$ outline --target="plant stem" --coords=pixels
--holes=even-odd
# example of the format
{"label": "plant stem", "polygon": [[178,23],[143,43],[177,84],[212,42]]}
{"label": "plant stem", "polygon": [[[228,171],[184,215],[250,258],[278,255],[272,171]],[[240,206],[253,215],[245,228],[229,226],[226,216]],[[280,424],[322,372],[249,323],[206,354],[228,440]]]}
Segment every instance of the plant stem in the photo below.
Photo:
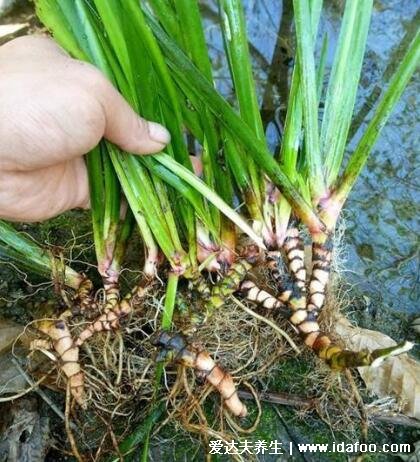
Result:
{"label": "plant stem", "polygon": [[181,165],[176,163],[171,157],[162,153],[154,156],[154,159],[161,163],[172,171],[182,179],[192,186],[201,193],[206,196],[207,200],[215,205],[241,229],[245,233],[258,245],[262,248],[265,247],[261,239],[250,227],[241,216],[235,212],[212,190],[206,186],[204,182]]}
{"label": "plant stem", "polygon": [[165,299],[164,308],[161,325],[162,329],[166,330],[170,328],[171,326],[176,296],[179,277],[176,273],[170,273],[168,277]]}
{"label": "plant stem", "polygon": [[19,232],[6,222],[0,220],[0,258],[14,261],[20,266],[28,269],[43,277],[50,278],[57,272],[57,268],[60,268],[64,284],[74,289],[78,289],[80,283],[84,280],[83,276],[68,266],[63,264],[59,259],[52,256],[47,250],[42,248]]}

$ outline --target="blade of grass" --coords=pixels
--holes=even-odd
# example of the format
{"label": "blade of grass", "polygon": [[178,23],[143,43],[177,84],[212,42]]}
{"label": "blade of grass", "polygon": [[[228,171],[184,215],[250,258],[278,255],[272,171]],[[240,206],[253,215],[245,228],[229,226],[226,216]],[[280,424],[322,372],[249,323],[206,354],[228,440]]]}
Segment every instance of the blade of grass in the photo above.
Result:
{"label": "blade of grass", "polygon": [[315,203],[325,194],[325,185],[322,167],[322,161],[319,143],[318,118],[318,102],[317,95],[313,40],[312,33],[310,5],[308,0],[294,0],[295,23],[299,64],[301,71],[300,75],[302,87],[304,128],[305,138],[305,156],[309,169],[309,180],[312,198]]}
{"label": "blade of grass", "polygon": [[[114,269],[121,264],[115,259],[114,252],[120,225],[120,216],[121,194],[117,176],[112,166],[104,141],[98,147],[93,150],[86,156],[86,159],[89,181],[93,234],[98,265],[98,269],[102,277],[118,277],[117,273],[111,275],[110,270],[110,265],[114,259]],[[118,258],[122,258],[123,253],[119,252]]]}
{"label": "blade of grass", "polygon": [[134,216],[131,210],[127,207],[126,215],[120,224],[118,229],[118,233],[116,238],[112,261],[110,266],[111,270],[115,273],[119,273],[121,267],[128,243],[134,229],[135,221]]}
{"label": "blade of grass", "polygon": [[[239,105],[240,115],[247,125],[251,128],[258,139],[265,142],[265,135],[261,118],[249,52],[245,19],[245,15],[240,0],[219,0],[219,12],[221,19],[222,32],[231,75],[234,86],[235,92]],[[253,159],[247,159],[247,168],[254,193],[257,197],[260,204],[262,203],[262,196],[264,193],[264,187],[263,176],[258,173],[255,165]]]}
{"label": "blade of grass", "polygon": [[248,38],[245,21],[245,16],[241,0],[218,0],[221,19],[221,23],[225,47],[236,95],[238,100],[241,117],[252,129],[257,138],[265,141],[265,135],[259,109],[259,107],[253,75],[248,45]]}
{"label": "blade of grass", "polygon": [[98,262],[104,260],[106,256],[105,240],[103,235],[104,223],[104,216],[103,212],[104,204],[104,187],[102,165],[102,157],[99,146],[98,146],[89,153],[86,157],[86,161],[89,181],[90,197],[91,212],[93,233],[95,245],[95,250]]}
{"label": "blade of grass", "polygon": [[[173,242],[171,233],[168,228],[161,206],[159,199],[155,197],[152,183],[146,171],[143,171],[136,159],[131,156],[126,156],[120,155],[117,149],[113,149],[110,153],[120,181],[128,201],[137,221],[141,224],[137,218],[145,218],[153,233],[155,239],[173,267],[178,267],[185,258],[185,252]],[[145,201],[143,197],[149,197]]]}
{"label": "blade of grass", "polygon": [[177,0],[174,4],[174,6],[178,19],[179,24],[182,24],[181,32],[184,38],[182,48],[187,51],[187,53],[196,66],[203,74],[209,82],[212,82],[212,70],[210,62],[199,10],[197,0]]}
{"label": "blade of grass", "polygon": [[152,172],[166,183],[170,185],[177,191],[187,200],[191,203],[199,219],[205,224],[207,229],[217,236],[216,229],[214,228],[211,220],[209,220],[208,211],[204,206],[200,196],[196,189],[192,187],[173,172],[171,169],[167,168],[150,157],[144,160],[145,163]]}
{"label": "blade of grass", "polygon": [[[148,57],[149,53],[142,42],[136,46],[133,59],[134,71],[136,78],[135,84],[137,89],[139,104],[142,113],[146,118],[159,121],[170,129],[172,136],[172,142],[167,148],[168,153],[179,159],[181,148],[183,151],[181,159],[189,169],[191,164],[188,156],[183,134],[181,130],[180,122],[182,118],[179,107],[174,107],[169,104],[170,100],[162,89],[164,86],[160,83],[159,78],[155,71],[154,63]],[[181,197],[172,191],[167,192],[160,181],[154,179],[156,191],[162,202],[162,209],[168,211],[166,215],[169,229],[185,236],[188,243],[188,252],[191,265],[196,265],[195,219],[193,210],[186,197]],[[126,29],[127,41],[134,43],[139,35],[136,23],[127,22]],[[195,194],[196,205],[201,202],[200,209],[205,209],[202,198]],[[207,222],[213,231],[214,227],[206,213]],[[178,221],[175,226],[173,214]],[[165,176],[160,176],[165,182]],[[145,161],[140,162],[146,166]],[[185,188],[181,193],[186,193]],[[172,208],[173,213],[169,212]],[[150,162],[148,166],[150,171]]]}
{"label": "blade of grass", "polygon": [[[157,75],[159,76],[161,87],[164,90],[166,99],[171,108],[169,116],[165,118],[165,123],[168,127],[172,136],[171,143],[174,148],[175,158],[181,163],[192,171],[192,166],[182,135],[182,125],[183,125],[181,112],[176,91],[161,51],[143,16],[141,8],[136,0],[126,0],[123,4],[123,9],[126,15],[127,20],[131,18],[133,25],[133,29],[136,33],[137,37],[141,37],[143,43],[148,51]],[[106,8],[110,8],[108,0],[102,0]],[[141,61],[139,64],[141,69]]]}
{"label": "blade of grass", "polygon": [[[139,424],[135,430],[131,433],[120,443],[119,448],[120,453],[125,456],[129,457],[130,452],[131,452],[141,443],[142,443],[150,432],[154,424],[157,423],[164,413],[166,408],[165,402],[161,402],[155,404],[147,418]],[[107,462],[117,462],[121,459],[112,457],[111,457],[107,459]]]}
{"label": "blade of grass", "polygon": [[113,167],[105,146],[102,143],[101,148],[103,169],[104,189],[104,207],[103,211],[104,215],[103,224],[103,231],[107,244],[109,254],[112,255],[115,244],[120,219],[121,197],[121,191],[117,176]]}
{"label": "blade of grass", "polygon": [[[307,191],[305,173],[298,163],[298,157],[301,153],[301,158],[299,164],[305,164],[305,157],[306,151],[301,149],[302,141],[303,104],[302,95],[302,84],[300,60],[296,59],[292,75],[283,138],[280,153],[280,161],[284,168],[286,174],[295,185],[300,185],[300,193],[310,201],[310,195]],[[275,207],[275,220],[276,224],[275,229],[277,246],[282,247],[286,234],[292,210],[290,205],[282,195]],[[310,4],[312,39],[315,44],[323,0],[313,0]],[[322,63],[325,59],[326,47],[321,53],[321,59],[320,66],[317,73],[317,82],[322,79],[323,70]],[[319,95],[317,91],[318,101],[319,103]]]}
{"label": "blade of grass", "polygon": [[327,53],[328,53],[328,48],[329,44],[328,33],[325,33],[323,37],[322,45],[321,47],[320,56],[317,68],[316,78],[317,82],[317,91],[318,105],[321,99],[323,91],[323,84],[325,73]]}
{"label": "blade of grass", "polygon": [[175,304],[177,290],[179,278],[179,276],[171,272],[168,277],[165,299],[163,315],[162,314],[161,328],[164,330],[170,329],[172,321]]}
{"label": "blade of grass", "polygon": [[[0,219],[0,254],[1,258],[13,260],[18,266],[23,267],[41,276],[50,279],[53,275],[54,269],[63,265],[57,258],[55,263],[54,259],[48,251],[42,248],[4,221]],[[69,287],[77,289],[84,278],[69,266],[63,268],[64,283]]]}
{"label": "blade of grass", "polygon": [[354,107],[369,27],[373,0],[355,0],[346,3],[339,39],[326,95],[326,99],[321,131],[321,147],[325,160],[325,171],[328,187],[336,180],[341,164],[345,149],[345,145]]}
{"label": "blade of grass", "polygon": [[162,26],[169,35],[175,39],[179,46],[183,47],[184,45],[181,33],[181,23],[179,21],[175,12],[173,3],[173,1],[171,5],[168,0],[149,0],[149,4],[150,4],[155,14],[159,19]]}
{"label": "blade of grass", "polygon": [[387,89],[384,92],[364,133],[351,156],[343,173],[339,181],[334,197],[341,205],[345,202],[355,182],[360,174],[377,139],[382,129],[404,90],[419,64],[420,56],[420,32],[418,32],[411,43],[400,64],[393,75]]}
{"label": "blade of grass", "polygon": [[251,218],[255,222],[262,222],[261,201],[260,196],[251,183],[251,179],[247,171],[247,165],[249,158],[246,157],[241,146],[237,144],[233,136],[225,129],[224,144],[224,154],[237,186],[242,195]]}
{"label": "blade of grass", "polygon": [[[292,180],[297,173],[297,161],[302,135],[303,106],[302,95],[302,85],[300,59],[297,59],[293,70],[288,102],[284,131],[280,155],[280,161],[284,167],[286,173]],[[322,0],[315,0],[311,2],[311,19],[312,37],[314,44],[317,35],[320,13],[322,6]],[[324,52],[321,55],[325,60]]]}
{"label": "blade of grass", "polygon": [[[196,102],[197,112],[203,132],[202,144],[203,148],[201,159],[202,161],[204,181],[221,196],[223,200],[229,204],[233,204],[233,190],[231,173],[222,164],[224,159],[219,156],[221,132],[219,125],[205,105]],[[213,83],[211,66],[202,22],[197,1],[181,0],[174,3],[179,22],[183,25],[182,30],[183,39],[181,47],[191,59],[197,68],[209,82]],[[210,206],[209,211],[215,226],[219,231],[219,236],[225,235],[225,237],[231,235],[231,225],[224,217],[217,208]]]}
{"label": "blade of grass", "polygon": [[178,164],[168,155],[162,153],[154,156],[155,160],[161,163],[202,194],[206,196],[207,200],[213,204],[224,214],[230,219],[261,248],[265,248],[265,247],[261,239],[244,220],[243,218],[232,209],[212,190],[199,178],[179,164]]}
{"label": "blade of grass", "polygon": [[[171,145],[167,148],[169,153],[173,153],[178,160],[186,166],[191,169],[191,163],[188,155],[181,128],[182,124],[182,116],[175,89],[159,49],[145,22],[137,3],[128,1],[124,3],[120,18],[120,22],[127,43],[135,43],[138,37],[142,36],[142,42],[134,49],[130,56],[133,74],[136,78],[135,86],[137,87],[139,105],[141,106],[142,113],[146,118],[159,121],[168,127],[172,135]],[[191,262],[195,261],[196,245],[192,238],[195,234],[195,223],[193,211],[187,202],[181,199],[172,202],[181,226],[180,232],[184,232],[187,237],[189,244],[188,250]],[[174,242],[179,241],[178,232],[173,219],[166,193],[160,182],[155,180],[156,192],[162,202],[162,209],[168,211],[165,213],[168,223],[168,228],[172,235]],[[112,8],[114,15],[120,14],[118,8],[119,3],[114,0],[110,3],[99,0],[94,0],[101,13],[106,18]],[[112,35],[115,24],[109,19],[106,25],[108,35]],[[115,47],[118,55],[118,42]]]}

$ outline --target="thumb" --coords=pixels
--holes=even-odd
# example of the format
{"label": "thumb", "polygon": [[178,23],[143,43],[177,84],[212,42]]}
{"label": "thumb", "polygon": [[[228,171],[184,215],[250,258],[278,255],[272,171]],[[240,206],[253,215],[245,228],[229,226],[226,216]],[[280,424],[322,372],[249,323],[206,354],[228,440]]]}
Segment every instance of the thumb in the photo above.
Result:
{"label": "thumb", "polygon": [[126,151],[135,154],[149,154],[161,151],[170,141],[170,134],[167,129],[157,123],[145,120],[138,115],[112,85],[107,80],[101,90],[101,101],[105,117],[105,126],[104,137]]}

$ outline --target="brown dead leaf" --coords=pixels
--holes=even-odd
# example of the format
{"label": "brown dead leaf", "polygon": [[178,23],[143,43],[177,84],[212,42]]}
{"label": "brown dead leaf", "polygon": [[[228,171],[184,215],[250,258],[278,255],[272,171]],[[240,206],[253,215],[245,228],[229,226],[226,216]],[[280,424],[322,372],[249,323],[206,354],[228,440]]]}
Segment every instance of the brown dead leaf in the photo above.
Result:
{"label": "brown dead leaf", "polygon": [[16,339],[23,331],[24,327],[11,321],[3,319],[0,319],[0,395],[23,391],[26,385],[27,385],[25,380],[16,367],[12,362],[13,354],[9,351]]}
{"label": "brown dead leaf", "polygon": [[[380,397],[393,396],[397,397],[402,407],[402,411],[408,416],[420,419],[420,363],[406,354],[388,358],[379,366],[375,368],[371,367],[362,367],[357,369],[365,383],[368,390]],[[347,347],[358,351],[364,349],[372,350],[396,345],[396,342],[386,335],[380,332],[361,328],[354,326],[344,317],[340,317],[335,324],[335,331],[343,340]]]}
{"label": "brown dead leaf", "polygon": [[11,321],[0,319],[0,354],[2,354],[9,349],[18,336],[22,333],[24,327]]}
{"label": "brown dead leaf", "polygon": [[15,34],[20,33],[27,30],[30,24],[26,23],[21,23],[23,24],[10,24],[0,25],[0,37],[1,39],[5,39],[14,35]]}

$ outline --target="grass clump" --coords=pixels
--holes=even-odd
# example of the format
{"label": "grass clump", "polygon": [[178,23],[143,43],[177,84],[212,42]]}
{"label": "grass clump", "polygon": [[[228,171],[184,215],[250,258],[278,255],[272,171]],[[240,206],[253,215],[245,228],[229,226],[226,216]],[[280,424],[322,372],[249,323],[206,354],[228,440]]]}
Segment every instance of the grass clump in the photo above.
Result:
{"label": "grass clump", "polygon": [[[340,213],[381,130],[414,71],[420,54],[419,35],[414,38],[380,99],[354,152],[345,161],[344,156],[357,92],[373,1],[347,1],[328,84],[323,88],[327,40],[322,41],[320,62],[316,63],[317,37],[322,1],[294,0],[296,53],[285,120],[283,141],[277,153],[269,152],[253,77],[243,5],[239,0],[219,0],[220,25],[234,93],[233,106],[216,90],[198,2],[153,0],[141,5],[133,0],[36,0],[38,15],[56,39],[75,58],[88,61],[100,68],[139,114],[168,126],[173,139],[164,154],[136,157],[103,140],[86,158],[91,193],[93,238],[97,273],[93,278],[71,267],[71,262],[40,247],[7,224],[1,221],[0,256],[53,281],[63,303],[35,324],[33,349],[64,364],[55,370],[56,388],[67,388],[66,428],[74,457],[95,451],[98,457],[132,455],[140,443],[146,460],[154,425],[170,424],[197,435],[206,447],[209,439],[236,439],[257,429],[262,407],[255,389],[270,383],[278,392],[277,377],[285,375],[296,381],[296,392],[317,399],[320,418],[353,432],[354,415],[347,411],[360,400],[348,369],[371,365],[395,351],[349,351],[332,333],[337,290],[334,279],[337,225]],[[79,440],[69,423],[70,399],[74,398],[88,412],[78,422],[92,440]],[[143,249],[142,263],[132,262],[136,277],[124,277],[128,249],[134,239]],[[203,178],[194,176],[188,147],[201,152]],[[256,403],[247,407],[238,404],[238,387],[248,389]],[[296,345],[291,337],[296,332],[304,345]],[[325,91],[325,104],[320,112],[320,97]],[[305,246],[313,249],[305,259]],[[71,338],[69,349],[60,347]],[[408,349],[409,344],[400,344],[397,348]],[[310,356],[311,348],[320,361]]]}

